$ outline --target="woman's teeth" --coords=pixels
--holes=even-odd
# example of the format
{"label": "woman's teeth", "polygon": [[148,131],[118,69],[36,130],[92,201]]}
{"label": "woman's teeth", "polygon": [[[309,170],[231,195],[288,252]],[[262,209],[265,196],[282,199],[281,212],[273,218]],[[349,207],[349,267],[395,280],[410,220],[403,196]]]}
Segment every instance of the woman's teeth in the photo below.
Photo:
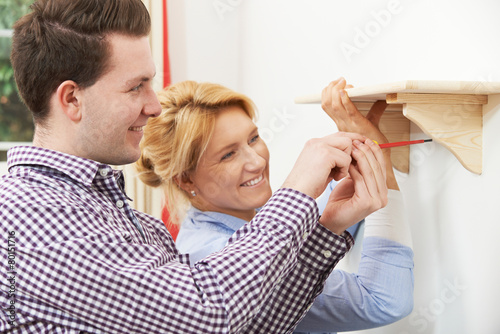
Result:
{"label": "woman's teeth", "polygon": [[244,183],[244,184],[241,185],[243,186],[252,186],[258,183],[263,179],[263,175],[260,175],[258,178],[254,179]]}

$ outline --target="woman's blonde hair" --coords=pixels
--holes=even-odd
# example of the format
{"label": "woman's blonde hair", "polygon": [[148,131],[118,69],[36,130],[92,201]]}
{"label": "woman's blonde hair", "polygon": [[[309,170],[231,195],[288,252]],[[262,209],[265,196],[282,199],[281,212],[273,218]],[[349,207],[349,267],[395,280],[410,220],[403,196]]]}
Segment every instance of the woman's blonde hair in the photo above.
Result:
{"label": "woman's blonde hair", "polygon": [[248,97],[223,86],[211,83],[199,83],[192,81],[184,81],[170,86],[157,94],[162,107],[162,113],[157,118],[150,118],[144,130],[144,136],[141,142],[141,157],[136,163],[136,168],[139,174],[139,178],[147,185],[154,187],[162,187],[166,197],[166,203],[173,223],[178,223],[182,218],[189,202],[189,195],[179,187],[176,181],[176,177],[182,177],[183,173],[195,170],[201,157],[205,151],[214,130],[216,113],[228,107],[237,106],[242,108],[253,121],[256,116],[255,105]]}

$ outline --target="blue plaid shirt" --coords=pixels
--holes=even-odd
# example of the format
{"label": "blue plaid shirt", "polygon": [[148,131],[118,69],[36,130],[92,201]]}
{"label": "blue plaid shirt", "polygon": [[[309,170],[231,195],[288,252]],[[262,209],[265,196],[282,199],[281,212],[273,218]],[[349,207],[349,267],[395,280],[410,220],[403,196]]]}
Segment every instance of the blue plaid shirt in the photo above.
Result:
{"label": "blue plaid shirt", "polygon": [[0,319],[0,332],[5,333],[253,333],[290,333],[322,290],[326,278],[338,261],[352,245],[353,241],[348,232],[339,237],[317,224],[318,210],[313,199],[292,189],[279,189],[255,219],[238,231],[222,251],[204,258],[191,268],[188,256],[179,254],[171,237],[160,220],[134,210],[129,206],[121,173],[104,164],[37,147],[15,147],[8,152],[9,173],[0,180],[0,220],[3,242],[2,315]]}

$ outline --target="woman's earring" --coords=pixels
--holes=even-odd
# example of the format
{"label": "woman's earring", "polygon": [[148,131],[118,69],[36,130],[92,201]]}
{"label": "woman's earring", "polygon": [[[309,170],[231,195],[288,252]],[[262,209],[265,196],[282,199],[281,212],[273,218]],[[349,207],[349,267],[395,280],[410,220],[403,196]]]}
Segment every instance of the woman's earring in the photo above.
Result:
{"label": "woman's earring", "polygon": [[192,189],[191,194],[194,198],[196,195],[195,191],[193,190]]}

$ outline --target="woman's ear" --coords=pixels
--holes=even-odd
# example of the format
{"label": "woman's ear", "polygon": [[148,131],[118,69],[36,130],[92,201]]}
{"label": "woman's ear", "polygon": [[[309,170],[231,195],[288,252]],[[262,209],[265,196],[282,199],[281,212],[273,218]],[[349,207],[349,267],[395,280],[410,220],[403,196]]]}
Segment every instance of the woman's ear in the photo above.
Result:
{"label": "woman's ear", "polygon": [[189,194],[190,192],[194,190],[194,184],[191,178],[191,174],[187,172],[183,172],[179,175],[175,175],[174,179],[178,186]]}
{"label": "woman's ear", "polygon": [[79,91],[81,91],[80,87],[74,81],[70,80],[66,80],[59,85],[56,92],[56,100],[60,108],[69,119],[74,122],[80,122],[82,115],[81,104]]}

